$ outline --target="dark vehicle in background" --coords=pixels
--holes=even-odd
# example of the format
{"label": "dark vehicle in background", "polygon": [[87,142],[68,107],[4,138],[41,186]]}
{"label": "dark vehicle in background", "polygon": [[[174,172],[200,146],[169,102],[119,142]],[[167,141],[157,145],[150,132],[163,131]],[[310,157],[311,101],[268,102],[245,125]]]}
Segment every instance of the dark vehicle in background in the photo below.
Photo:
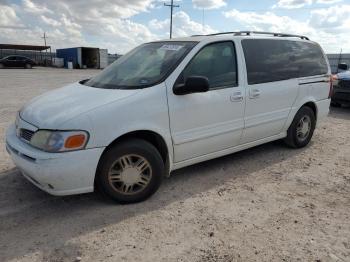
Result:
{"label": "dark vehicle in background", "polygon": [[331,105],[333,106],[350,105],[350,72],[348,68],[348,64],[342,63],[338,65],[338,73],[334,75],[333,76],[333,93],[331,99]]}
{"label": "dark vehicle in background", "polygon": [[36,63],[28,57],[16,55],[10,55],[12,56],[7,56],[1,59],[0,60],[0,68],[11,67],[20,67],[29,69],[36,65]]}

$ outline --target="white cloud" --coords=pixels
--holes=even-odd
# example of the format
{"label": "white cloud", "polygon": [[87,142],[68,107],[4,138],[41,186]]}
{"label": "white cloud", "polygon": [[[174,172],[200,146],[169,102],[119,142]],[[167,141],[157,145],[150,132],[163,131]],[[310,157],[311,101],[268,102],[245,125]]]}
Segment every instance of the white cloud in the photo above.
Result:
{"label": "white cloud", "polygon": [[23,0],[23,9],[27,12],[36,14],[51,13],[52,13],[52,11],[48,9],[45,5],[39,4],[41,5],[38,5],[29,0]]}
{"label": "white cloud", "polygon": [[341,32],[345,34],[349,34],[350,30],[350,5],[343,5],[339,6],[333,6],[328,8],[312,10],[310,20],[309,22],[311,26],[325,30],[331,32]]}
{"label": "white cloud", "polygon": [[[199,34],[207,34],[216,32],[214,29],[207,25],[202,26],[202,24],[192,20],[188,14],[183,11],[178,11],[180,12],[175,13],[173,17],[173,37],[181,37]],[[165,32],[164,37],[168,37],[168,32],[170,24],[170,20],[168,19],[162,21],[156,20],[158,19],[154,19],[149,22],[149,28],[160,31]]]}
{"label": "white cloud", "polygon": [[96,20],[102,18],[129,18],[141,12],[147,12],[152,5],[153,0],[108,0],[104,1],[100,0],[62,0],[58,1],[36,0],[30,0],[38,6],[45,6],[54,11],[69,14],[69,16],[81,21]]}
{"label": "white cloud", "polygon": [[266,12],[261,14],[254,12],[241,12],[235,9],[223,13],[226,18],[231,18],[235,20],[240,23],[248,29],[255,29],[271,31],[277,32],[300,33],[298,34],[306,33],[310,33],[312,30],[306,22],[301,22],[293,19],[287,16],[279,16],[272,12]]}
{"label": "white cloud", "polygon": [[236,21],[241,25],[241,29],[288,33],[305,35],[309,37],[313,40],[320,43],[323,48],[328,52],[339,52],[340,47],[345,47],[349,52],[350,40],[350,36],[348,33],[350,30],[350,5],[343,5],[310,11],[312,12],[310,18],[304,21],[299,21],[287,16],[279,16],[272,12],[259,13],[253,12],[241,12],[235,9],[222,13],[225,17]]}
{"label": "white cloud", "polygon": [[[65,0],[57,1],[35,0],[23,0],[17,4],[4,4],[0,6],[0,42],[5,43],[42,44],[41,37],[45,31],[48,36],[48,44],[56,48],[68,47],[82,45],[93,46],[97,46],[101,48],[108,48],[110,52],[120,52],[124,53],[133,47],[143,42],[153,40],[159,37],[151,33],[147,26],[130,21],[130,17],[141,12],[148,12],[153,0],[108,0],[104,1],[98,0]],[[23,24],[27,26],[23,29]]]}
{"label": "white cloud", "polygon": [[61,25],[61,23],[60,22],[56,20],[51,18],[44,15],[41,15],[40,17],[43,22],[48,25],[56,27]]}
{"label": "white cloud", "polygon": [[307,5],[311,5],[313,0],[279,0],[276,5],[273,6],[273,8],[281,8],[290,9],[299,8],[303,7]]}
{"label": "white cloud", "polygon": [[[160,0],[62,0],[58,1],[36,0],[23,0],[17,3],[6,4],[6,2],[0,0],[0,42],[5,43],[43,44],[42,36],[45,31],[49,37],[48,44],[56,48],[84,45],[108,48],[110,52],[124,53],[139,44],[145,42],[168,37],[169,27],[169,19],[162,20],[154,19],[145,24],[133,21],[133,16],[143,12],[150,12]],[[235,9],[223,13],[224,17],[220,17],[223,23],[231,23],[235,20],[234,27],[244,30],[255,30],[274,31],[300,34],[304,34],[319,42],[328,50],[334,50],[338,51],[340,44],[350,46],[349,36],[350,28],[350,5],[340,5],[308,11],[309,18],[302,20],[297,20],[289,16],[280,16],[275,14],[273,9],[269,12],[260,13],[254,12],[242,12]],[[177,37],[198,34],[207,34],[216,32],[216,30],[207,24],[203,25],[195,20],[187,13],[176,8],[173,23],[173,36]],[[224,6],[227,1],[221,0],[193,0],[193,4],[200,8],[212,9]],[[290,8],[303,4],[307,5],[311,1],[321,4],[328,4],[334,0],[280,0],[279,2]],[[225,21],[225,17],[229,19]]]}
{"label": "white cloud", "polygon": [[278,0],[277,4],[273,5],[272,8],[292,9],[302,8],[306,6],[309,6],[315,3],[320,4],[327,4],[327,5],[336,3],[344,1],[342,0]]}
{"label": "white cloud", "polygon": [[316,3],[321,4],[332,4],[341,2],[344,0],[316,0]]}
{"label": "white cloud", "polygon": [[19,28],[23,27],[23,26],[20,21],[20,20],[17,16],[15,11],[12,7],[4,5],[0,5],[0,28]]}
{"label": "white cloud", "polygon": [[217,9],[223,7],[227,5],[225,1],[223,0],[192,0],[193,4],[194,7],[198,9]]}

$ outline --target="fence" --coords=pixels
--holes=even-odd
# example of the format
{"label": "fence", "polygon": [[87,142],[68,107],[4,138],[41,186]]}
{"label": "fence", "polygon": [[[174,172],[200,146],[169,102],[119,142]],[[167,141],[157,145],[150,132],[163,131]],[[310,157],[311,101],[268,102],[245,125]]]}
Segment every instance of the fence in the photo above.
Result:
{"label": "fence", "polygon": [[328,59],[330,64],[332,73],[336,73],[337,71],[337,67],[339,63],[346,63],[349,67],[350,65],[350,54],[327,54]]}
{"label": "fence", "polygon": [[49,66],[52,65],[52,58],[56,56],[56,52],[42,51],[37,51],[21,50],[1,49],[0,50],[0,59],[7,56],[12,55],[20,55],[25,56],[32,59],[33,60],[39,65]]}

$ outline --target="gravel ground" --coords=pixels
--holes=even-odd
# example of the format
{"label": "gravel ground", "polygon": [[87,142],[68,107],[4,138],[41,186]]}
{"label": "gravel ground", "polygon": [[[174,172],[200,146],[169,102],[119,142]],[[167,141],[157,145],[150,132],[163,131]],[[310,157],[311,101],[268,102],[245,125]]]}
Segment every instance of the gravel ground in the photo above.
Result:
{"label": "gravel ground", "polygon": [[76,80],[83,79],[98,72],[91,70],[78,70],[48,69],[38,68],[32,70],[12,69],[0,70],[0,261],[292,261],[350,261],[350,108],[333,109],[327,119],[317,129],[310,145],[306,148],[298,150],[288,149],[278,141],[176,171],[170,178],[165,180],[159,191],[146,202],[130,205],[118,205],[99,198],[95,193],[68,197],[54,197],[42,192],[25,180],[14,166],[4,149],[4,131],[14,119],[16,111],[29,99],[48,90]]}

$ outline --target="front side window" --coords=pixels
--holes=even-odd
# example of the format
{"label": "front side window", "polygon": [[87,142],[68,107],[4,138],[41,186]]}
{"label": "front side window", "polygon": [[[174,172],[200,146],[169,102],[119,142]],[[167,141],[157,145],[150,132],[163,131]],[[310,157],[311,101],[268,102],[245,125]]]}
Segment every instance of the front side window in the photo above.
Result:
{"label": "front side window", "polygon": [[135,89],[144,88],[158,83],[164,79],[178,64],[184,57],[196,44],[196,42],[174,42],[169,41],[165,42],[160,42],[148,43],[140,46],[131,51],[114,62],[99,74],[84,83],[86,85],[99,88],[114,89]]}
{"label": "front side window", "polygon": [[230,41],[226,42],[221,42],[208,45],[201,49],[189,63],[179,77],[177,83],[184,83],[187,77],[192,76],[202,76],[207,77],[209,81],[209,85],[210,89],[214,89],[228,87],[237,86],[238,82],[237,74],[237,70],[236,55],[234,46],[233,42]]}

